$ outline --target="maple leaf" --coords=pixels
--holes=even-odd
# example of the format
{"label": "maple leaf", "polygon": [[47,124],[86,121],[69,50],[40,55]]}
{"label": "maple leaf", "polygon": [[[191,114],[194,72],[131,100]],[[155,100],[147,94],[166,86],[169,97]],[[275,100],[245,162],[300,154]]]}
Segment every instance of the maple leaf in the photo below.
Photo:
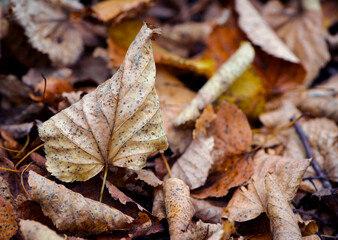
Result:
{"label": "maple leaf", "polygon": [[56,232],[50,229],[46,226],[36,221],[30,220],[20,220],[19,224],[20,226],[20,230],[25,240],[37,240],[35,239],[44,240],[62,240],[65,238],[60,236],[56,233]]}
{"label": "maple leaf", "polygon": [[67,230],[71,232],[79,232],[84,235],[98,234],[110,232],[115,229],[125,229],[128,223],[132,222],[133,218],[129,217],[118,210],[107,205],[82,196],[81,194],[73,192],[62,185],[58,184],[43,177],[31,170],[29,174],[28,182],[31,188],[30,194],[32,199],[39,203],[45,215],[51,218],[58,229],[63,230]]}
{"label": "maple leaf", "polygon": [[40,138],[45,142],[45,151],[47,155],[47,168],[50,172],[64,182],[84,181],[98,174],[104,167],[107,172],[108,167],[115,166],[137,169],[144,167],[147,157],[167,148],[168,146],[165,134],[162,128],[161,114],[158,97],[154,86],[155,82],[155,66],[150,39],[158,33],[158,29],[149,29],[145,23],[127,52],[124,62],[114,76],[101,85],[94,91],[86,95],[78,102],[54,116],[39,127]]}

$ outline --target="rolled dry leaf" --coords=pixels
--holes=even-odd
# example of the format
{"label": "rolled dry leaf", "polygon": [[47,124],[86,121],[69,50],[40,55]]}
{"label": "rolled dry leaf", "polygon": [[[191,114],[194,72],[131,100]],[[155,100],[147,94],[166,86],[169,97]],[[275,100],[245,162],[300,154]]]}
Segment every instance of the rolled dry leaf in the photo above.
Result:
{"label": "rolled dry leaf", "polygon": [[254,49],[249,42],[244,42],[235,53],[231,56],[229,60],[222,65],[218,70],[198,92],[196,96],[176,119],[175,118],[174,124],[178,126],[194,121],[199,117],[200,113],[208,104],[213,102],[232,85],[233,82],[248,68],[250,64],[253,60],[255,53]]}
{"label": "rolled dry leaf", "polygon": [[19,224],[21,232],[24,237],[25,240],[64,240],[64,237],[59,236],[56,232],[50,229],[46,226],[36,221],[30,220],[25,220],[21,219]]}

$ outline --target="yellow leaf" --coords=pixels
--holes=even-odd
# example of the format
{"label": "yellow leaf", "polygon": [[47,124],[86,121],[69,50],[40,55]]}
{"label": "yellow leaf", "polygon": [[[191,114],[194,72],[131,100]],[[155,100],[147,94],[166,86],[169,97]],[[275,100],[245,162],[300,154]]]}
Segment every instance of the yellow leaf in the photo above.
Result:
{"label": "yellow leaf", "polygon": [[53,222],[59,230],[67,231],[76,233],[80,233],[84,235],[90,235],[110,232],[115,229],[126,230],[127,225],[132,222],[133,218],[129,217],[118,210],[107,205],[82,196],[81,194],[74,192],[61,185],[47,179],[30,170],[29,175],[28,182],[31,188],[30,197],[39,203],[44,214],[52,219]]}
{"label": "yellow leaf", "polygon": [[47,155],[47,169],[60,180],[68,182],[77,181],[84,181],[96,175],[105,167],[116,166],[137,169],[144,167],[147,157],[167,148],[168,146],[165,134],[162,128],[161,114],[158,97],[154,86],[155,82],[155,65],[152,54],[151,39],[158,32],[157,28],[153,30],[144,25],[129,49],[125,59],[119,70],[113,76],[94,91],[86,95],[78,102],[57,114],[43,124],[39,129],[40,138],[45,142],[45,151]]}

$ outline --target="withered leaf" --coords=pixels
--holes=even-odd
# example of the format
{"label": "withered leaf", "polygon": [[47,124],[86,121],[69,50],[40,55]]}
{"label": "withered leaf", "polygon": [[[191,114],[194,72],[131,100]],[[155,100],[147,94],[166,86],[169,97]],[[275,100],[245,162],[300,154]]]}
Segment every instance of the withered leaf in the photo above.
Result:
{"label": "withered leaf", "polygon": [[265,174],[272,171],[277,176],[277,180],[280,190],[287,201],[291,201],[295,195],[301,181],[306,170],[310,164],[310,159],[291,159],[278,156],[267,155],[263,151],[259,151],[254,158],[255,170],[251,180],[246,188],[244,186],[237,190],[227,206],[228,211],[225,215],[230,219],[240,222],[251,220],[257,217],[266,210],[268,195],[264,182]]}
{"label": "withered leaf", "polygon": [[21,0],[13,0],[14,7],[13,8],[14,13],[19,22],[24,27],[25,32],[34,48],[35,48],[44,53],[48,54],[49,58],[57,65],[69,65],[74,63],[78,58],[82,52],[84,47],[82,35],[73,25],[69,20],[69,12],[83,10],[83,5],[78,1],[53,1],[49,1],[33,0],[29,1]]}
{"label": "withered leaf", "polygon": [[54,231],[50,229],[46,226],[36,221],[30,220],[20,220],[20,230],[25,240],[64,240],[64,238],[60,236]]}
{"label": "withered leaf", "polygon": [[57,114],[43,124],[39,129],[40,138],[45,142],[45,151],[47,155],[47,169],[54,175],[63,181],[69,182],[74,181],[84,181],[96,175],[108,164],[108,167],[115,166],[137,169],[144,167],[147,157],[167,148],[167,141],[162,126],[161,114],[158,97],[154,86],[155,82],[155,65],[152,53],[151,38],[157,34],[158,30],[148,28],[145,23],[128,51],[125,59],[119,70],[115,73],[113,77],[102,84],[94,91],[84,96],[80,101]]}
{"label": "withered leaf", "polygon": [[274,174],[267,173],[264,180],[267,193],[267,205],[266,209],[270,220],[270,226],[273,237],[273,239],[279,240],[286,239],[302,239],[302,235],[298,226],[296,218],[291,208],[287,198],[283,194],[278,186],[278,183]]}
{"label": "withered leaf", "polygon": [[186,232],[182,232],[180,236],[179,235],[179,239],[193,240],[198,239],[206,239],[219,230],[222,229],[222,225],[220,224],[215,224],[205,223],[200,220],[195,224],[191,224]]}
{"label": "withered leaf", "polygon": [[196,137],[191,143],[188,147],[184,153],[175,163],[172,167],[172,176],[180,179],[184,181],[191,189],[195,189],[205,184],[205,182],[209,173],[209,170],[213,162],[211,152],[214,146],[214,141],[213,137],[206,137],[203,133],[199,133]]}
{"label": "withered leaf", "polygon": [[171,239],[181,239],[181,234],[186,232],[194,214],[194,209],[192,203],[191,203],[189,187],[181,180],[176,178],[168,178],[164,183],[163,189],[164,193],[165,206],[166,214],[169,225],[169,231]]}
{"label": "withered leaf", "polygon": [[45,215],[51,218],[53,222],[59,230],[66,230],[70,232],[79,233],[83,235],[88,235],[104,233],[108,233],[115,229],[125,229],[128,224],[132,222],[133,218],[129,217],[118,210],[107,205],[82,196],[82,195],[69,190],[63,186],[47,179],[30,170],[29,175],[28,182],[31,188],[30,197],[39,203]]}
{"label": "withered leaf", "polygon": [[18,228],[15,219],[16,219],[16,215],[13,206],[7,201],[4,198],[0,196],[0,239],[3,240],[7,240],[11,239],[12,236],[16,234]]}
{"label": "withered leaf", "polygon": [[244,42],[235,53],[231,56],[229,60],[224,63],[218,70],[209,80],[198,92],[195,98],[189,103],[175,120],[174,124],[178,126],[194,121],[200,116],[200,112],[209,104],[214,102],[218,97],[228,89],[231,85],[249,66],[253,60],[255,52],[253,48],[249,42]]}
{"label": "withered leaf", "polygon": [[216,205],[213,201],[205,200],[201,200],[193,198],[191,198],[192,203],[194,207],[195,211],[194,217],[195,217],[207,223],[221,223],[221,218],[224,213],[224,211],[223,207]]}

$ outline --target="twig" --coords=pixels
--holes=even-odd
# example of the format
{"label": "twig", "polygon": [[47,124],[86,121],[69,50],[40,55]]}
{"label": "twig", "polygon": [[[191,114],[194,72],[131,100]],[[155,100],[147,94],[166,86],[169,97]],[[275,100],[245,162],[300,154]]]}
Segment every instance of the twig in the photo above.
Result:
{"label": "twig", "polygon": [[172,178],[172,174],[170,168],[170,167],[163,152],[161,152],[161,156],[163,161],[164,161],[166,167],[170,178]]}
{"label": "twig", "polygon": [[[318,177],[319,176],[322,180],[322,181],[324,188],[328,189],[332,189],[332,187],[326,176],[320,167],[313,153],[306,135],[302,128],[298,122],[294,122],[294,125],[293,125],[304,147],[306,153],[306,157],[308,158],[312,158],[312,166],[314,169]],[[290,121],[294,121],[295,117],[291,117]]]}
{"label": "twig", "polygon": [[319,221],[323,223],[323,224],[331,227],[336,228],[338,227],[337,224],[333,223],[334,222],[327,221],[321,218],[317,215],[313,213],[311,213],[301,210],[297,209],[293,209],[294,214],[295,213],[298,213],[310,216],[314,218],[314,219]]}
{"label": "twig", "polygon": [[15,169],[17,169],[19,164],[23,162],[29,155],[41,147],[45,145],[43,144],[45,143],[41,144],[29,152],[15,165]]}

